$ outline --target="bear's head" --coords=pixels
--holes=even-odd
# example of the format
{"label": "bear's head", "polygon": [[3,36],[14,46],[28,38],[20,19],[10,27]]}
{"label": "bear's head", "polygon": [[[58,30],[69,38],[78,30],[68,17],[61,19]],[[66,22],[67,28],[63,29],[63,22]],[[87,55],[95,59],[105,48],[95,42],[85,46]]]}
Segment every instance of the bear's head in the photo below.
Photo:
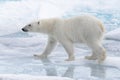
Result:
{"label": "bear's head", "polygon": [[52,19],[44,19],[33,22],[29,24],[22,28],[22,31],[27,32],[32,32],[45,33],[46,34],[54,32],[53,30],[55,30],[55,27],[57,23],[57,21],[60,21],[58,19],[54,18]]}
{"label": "bear's head", "polygon": [[40,26],[40,22],[38,21],[39,22],[34,22],[29,24],[22,28],[22,31],[27,32],[38,32],[38,31],[40,27],[38,26]]}

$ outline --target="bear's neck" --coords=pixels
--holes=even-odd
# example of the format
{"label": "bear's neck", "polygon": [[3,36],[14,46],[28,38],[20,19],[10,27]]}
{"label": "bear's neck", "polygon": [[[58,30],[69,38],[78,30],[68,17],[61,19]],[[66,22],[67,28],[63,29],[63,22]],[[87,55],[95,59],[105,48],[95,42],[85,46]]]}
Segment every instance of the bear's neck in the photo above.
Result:
{"label": "bear's neck", "polygon": [[40,32],[46,34],[52,34],[54,29],[53,26],[44,26],[41,30]]}
{"label": "bear's neck", "polygon": [[56,29],[55,26],[56,28],[55,24],[56,25],[58,21],[61,21],[59,19],[53,18],[54,19],[49,19],[41,20],[42,27],[39,27],[42,29],[40,29],[42,33],[49,34],[53,34],[55,29]]}

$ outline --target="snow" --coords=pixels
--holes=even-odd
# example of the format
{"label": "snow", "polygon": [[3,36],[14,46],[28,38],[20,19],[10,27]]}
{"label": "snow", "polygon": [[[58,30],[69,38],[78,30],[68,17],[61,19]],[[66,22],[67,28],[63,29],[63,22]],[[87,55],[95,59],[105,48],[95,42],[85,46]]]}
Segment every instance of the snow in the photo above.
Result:
{"label": "snow", "polygon": [[13,74],[15,75],[11,74],[0,74],[0,79],[3,80],[72,80],[72,79],[61,77],[47,77],[43,76],[45,77],[41,76],[42,77],[38,76],[24,75],[20,74],[22,75],[17,75]]}
{"label": "snow", "polygon": [[[73,80],[71,79],[78,80],[119,80],[120,78],[120,31],[119,27],[120,23],[120,19],[119,0],[110,0],[112,1],[104,0],[73,0],[75,1],[69,0],[20,0],[14,1],[4,0],[0,2],[0,79],[5,80],[40,80],[44,79],[61,80]],[[89,55],[90,55],[90,50],[87,46],[80,44],[76,44],[75,47],[75,52],[76,60],[74,61],[68,62],[64,61],[67,57],[67,55],[63,47],[59,44],[58,45],[58,46],[48,58],[49,59],[45,59],[41,60],[34,57],[32,56],[35,54],[41,54],[44,49],[45,46],[47,41],[47,36],[43,35],[44,34],[32,33],[25,33],[21,31],[21,28],[28,23],[38,19],[56,17],[68,18],[69,17],[83,14],[87,14],[86,13],[96,16],[101,19],[104,23],[106,28],[106,32],[105,39],[103,42],[103,44],[107,51],[107,58],[103,64],[99,64],[98,65],[96,61],[89,61],[84,59],[84,56]]]}
{"label": "snow", "polygon": [[106,39],[116,40],[120,41],[120,28],[119,28],[117,29],[116,29],[107,33],[105,37],[106,37]]}
{"label": "snow", "polygon": [[[26,1],[28,2],[24,1],[19,1],[15,2],[13,1],[9,1],[11,2],[6,2],[1,5],[0,6],[0,15],[1,13],[0,18],[1,16],[0,23],[1,26],[0,31],[0,35],[12,33],[13,31],[16,32],[20,30],[21,26],[25,25],[26,23],[38,17],[35,16],[37,12],[36,13],[39,4],[38,3],[37,5],[38,1],[35,1],[33,4],[33,1]],[[25,16],[28,16],[26,19]],[[8,29],[7,31],[5,30]],[[33,6],[35,7],[32,7]]]}

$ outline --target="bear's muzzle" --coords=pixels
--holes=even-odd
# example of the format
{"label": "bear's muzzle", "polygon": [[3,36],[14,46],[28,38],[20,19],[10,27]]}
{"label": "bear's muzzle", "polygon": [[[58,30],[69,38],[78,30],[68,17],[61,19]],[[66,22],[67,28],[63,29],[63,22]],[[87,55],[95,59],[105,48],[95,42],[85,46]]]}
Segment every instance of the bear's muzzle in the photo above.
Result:
{"label": "bear's muzzle", "polygon": [[28,30],[24,28],[22,28],[22,31],[27,32],[28,32]]}

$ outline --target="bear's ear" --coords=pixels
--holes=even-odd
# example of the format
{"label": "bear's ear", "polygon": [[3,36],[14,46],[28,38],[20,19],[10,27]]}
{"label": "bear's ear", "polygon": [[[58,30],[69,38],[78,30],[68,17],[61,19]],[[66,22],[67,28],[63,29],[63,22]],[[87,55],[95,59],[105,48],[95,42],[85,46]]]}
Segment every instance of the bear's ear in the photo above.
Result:
{"label": "bear's ear", "polygon": [[38,23],[39,24],[40,24],[39,20]]}

